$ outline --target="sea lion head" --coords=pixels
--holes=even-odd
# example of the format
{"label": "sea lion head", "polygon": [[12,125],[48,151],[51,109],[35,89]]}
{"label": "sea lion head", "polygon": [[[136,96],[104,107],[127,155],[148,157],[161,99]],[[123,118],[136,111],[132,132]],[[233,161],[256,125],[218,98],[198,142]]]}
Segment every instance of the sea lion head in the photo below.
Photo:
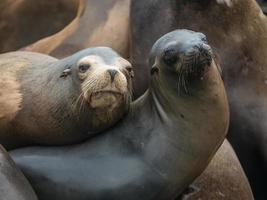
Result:
{"label": "sea lion head", "polygon": [[211,48],[208,43],[205,35],[201,33],[188,30],[176,30],[165,35],[158,40],[154,45],[151,52],[150,59],[150,64],[152,67],[151,71],[152,77],[152,86],[155,81],[160,81],[169,84],[175,85],[175,91],[176,89],[181,96],[183,94],[188,95],[193,94],[195,90],[199,88],[197,85],[201,85],[200,83],[205,80],[205,76],[211,67],[216,65],[214,61],[214,55]]}
{"label": "sea lion head", "polygon": [[67,66],[61,75],[61,78],[65,79],[70,76],[74,85],[79,88],[79,92],[74,99],[74,108],[80,115],[83,110],[89,111],[91,117],[90,122],[94,128],[99,128],[109,126],[122,117],[129,107],[131,99],[133,71],[131,64],[126,60],[121,57],[114,51],[110,48],[106,47],[96,47],[94,48],[90,48],[79,52],[70,57],[72,62],[67,61],[67,63],[71,63],[68,68]]}

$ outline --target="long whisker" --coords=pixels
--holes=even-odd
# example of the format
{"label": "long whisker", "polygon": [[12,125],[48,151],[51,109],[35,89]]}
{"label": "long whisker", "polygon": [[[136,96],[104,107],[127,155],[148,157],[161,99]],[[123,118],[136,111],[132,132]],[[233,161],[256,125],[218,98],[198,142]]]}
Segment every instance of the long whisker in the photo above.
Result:
{"label": "long whisker", "polygon": [[178,83],[178,94],[181,95],[181,78],[182,74],[181,71],[183,70],[179,70]]}
{"label": "long whisker", "polygon": [[83,106],[84,108],[83,104],[84,106],[85,99],[83,97],[81,104],[80,105],[79,112],[78,112],[80,116]]}
{"label": "long whisker", "polygon": [[76,110],[79,102],[82,97],[83,93],[82,91],[81,93],[76,100],[73,105],[75,110]]}

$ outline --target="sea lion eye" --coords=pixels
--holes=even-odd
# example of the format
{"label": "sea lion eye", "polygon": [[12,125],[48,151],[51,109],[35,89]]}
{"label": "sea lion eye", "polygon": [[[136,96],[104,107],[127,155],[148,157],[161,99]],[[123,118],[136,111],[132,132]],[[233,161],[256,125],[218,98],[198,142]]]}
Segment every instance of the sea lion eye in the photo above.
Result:
{"label": "sea lion eye", "polygon": [[80,64],[79,66],[79,70],[81,73],[85,73],[90,67],[90,65],[88,64]]}
{"label": "sea lion eye", "polygon": [[166,63],[164,64],[171,65],[175,64],[178,60],[178,53],[176,49],[174,48],[168,48],[170,49],[166,49],[163,54],[163,61]]}
{"label": "sea lion eye", "polygon": [[131,77],[132,79],[134,77],[134,73],[133,68],[132,66],[126,66],[126,69]]}

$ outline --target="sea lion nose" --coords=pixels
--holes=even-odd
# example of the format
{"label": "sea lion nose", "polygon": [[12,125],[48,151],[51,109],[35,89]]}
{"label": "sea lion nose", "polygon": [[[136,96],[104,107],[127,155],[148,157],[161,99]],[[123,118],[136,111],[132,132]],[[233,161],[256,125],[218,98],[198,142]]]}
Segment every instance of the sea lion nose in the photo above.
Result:
{"label": "sea lion nose", "polygon": [[202,43],[199,44],[194,46],[194,53],[199,56],[197,56],[199,60],[200,64],[201,63],[205,62],[206,64],[210,65],[212,60],[212,52],[211,48],[208,44]]}
{"label": "sea lion nose", "polygon": [[202,43],[200,44],[195,46],[195,49],[203,56],[211,56],[211,52],[212,54],[211,49],[211,48],[208,44]]}
{"label": "sea lion nose", "polygon": [[118,71],[113,69],[110,69],[106,71],[110,74],[111,80],[111,82],[113,82],[115,77],[118,72]]}

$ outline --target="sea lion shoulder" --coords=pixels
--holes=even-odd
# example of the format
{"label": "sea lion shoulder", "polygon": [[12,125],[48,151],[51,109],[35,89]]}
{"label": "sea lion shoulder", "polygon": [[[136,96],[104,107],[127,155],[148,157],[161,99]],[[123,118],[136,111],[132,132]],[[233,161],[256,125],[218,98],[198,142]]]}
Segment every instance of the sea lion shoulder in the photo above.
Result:
{"label": "sea lion shoulder", "polygon": [[40,63],[56,61],[57,59],[53,58],[53,57],[38,53],[28,52],[21,52],[13,52],[2,54],[0,56],[0,71],[1,75],[0,84],[0,128],[3,124],[12,120],[16,115],[16,114],[20,109],[22,100],[21,85],[19,78],[20,74],[27,69],[37,63]]}

